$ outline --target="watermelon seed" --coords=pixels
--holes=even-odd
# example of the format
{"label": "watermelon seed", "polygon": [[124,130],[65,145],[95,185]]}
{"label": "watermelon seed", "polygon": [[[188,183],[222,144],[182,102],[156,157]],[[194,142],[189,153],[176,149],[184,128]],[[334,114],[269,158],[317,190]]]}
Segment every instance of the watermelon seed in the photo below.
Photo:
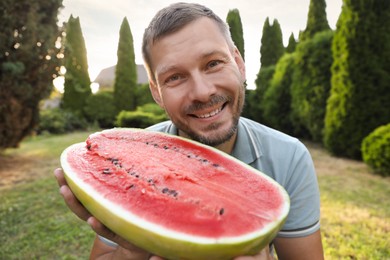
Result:
{"label": "watermelon seed", "polygon": [[219,164],[213,163],[212,166],[217,167],[219,167]]}
{"label": "watermelon seed", "polygon": [[224,213],[224,208],[221,208],[219,212],[219,215],[223,215]]}
{"label": "watermelon seed", "polygon": [[91,150],[91,144],[89,144],[85,147],[89,150]]}
{"label": "watermelon seed", "polygon": [[170,190],[167,188],[163,188],[162,193],[164,194],[168,192]]}
{"label": "watermelon seed", "polygon": [[126,188],[127,190],[132,188],[136,186],[133,184],[132,184],[127,187]]}
{"label": "watermelon seed", "polygon": [[166,150],[170,147],[167,146],[165,144],[163,148]]}
{"label": "watermelon seed", "polygon": [[111,174],[110,170],[111,169],[107,168],[103,170],[103,174]]}

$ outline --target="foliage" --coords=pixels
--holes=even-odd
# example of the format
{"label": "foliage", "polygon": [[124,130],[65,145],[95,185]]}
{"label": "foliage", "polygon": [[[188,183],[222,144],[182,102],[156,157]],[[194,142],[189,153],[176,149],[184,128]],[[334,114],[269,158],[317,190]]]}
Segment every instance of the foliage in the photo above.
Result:
{"label": "foliage", "polygon": [[233,9],[229,11],[227,15],[226,21],[229,26],[230,32],[232,39],[239,51],[243,59],[245,59],[244,41],[242,24],[240,15],[238,9]]}
{"label": "foliage", "polygon": [[291,105],[294,127],[302,132],[307,129],[312,140],[321,142],[323,133],[325,113],[326,109],[326,102],[329,96],[331,77],[331,66],[333,61],[331,49],[332,41],[334,33],[330,30],[318,33],[312,38],[306,40],[299,43],[296,50],[296,63],[293,82],[292,83],[291,92],[292,100]]}
{"label": "foliage", "polygon": [[243,115],[258,122],[265,123],[263,115],[263,112],[261,104],[263,101],[264,94],[267,90],[269,86],[275,70],[275,66],[270,66],[266,67],[262,67],[258,73],[257,78],[255,82],[256,86],[256,90],[246,90],[246,104],[244,108]]}
{"label": "foliage", "polygon": [[310,0],[310,3],[308,15],[306,27],[304,31],[300,34],[300,39],[301,41],[309,39],[313,37],[316,33],[328,30],[330,29],[327,18],[326,11],[326,4],[325,0]]}
{"label": "foliage", "polygon": [[117,53],[118,60],[117,61],[115,73],[114,95],[114,99],[117,112],[124,110],[134,110],[136,107],[136,99],[135,95],[137,84],[137,70],[135,62],[135,57],[133,43],[133,38],[127,18],[124,18],[121,25],[120,30],[120,34]]}
{"label": "foliage", "polygon": [[84,118],[80,118],[79,116],[75,114],[71,111],[58,108],[51,109],[40,110],[40,119],[39,124],[36,129],[36,132],[39,134],[49,133],[54,134],[60,134],[69,132],[77,130],[84,130],[88,127],[88,123]]}
{"label": "foliage", "polygon": [[66,72],[65,76],[64,91],[62,105],[65,109],[69,109],[83,116],[83,110],[87,97],[91,95],[90,80],[88,70],[87,53],[84,39],[83,37],[79,17],[75,18],[71,15],[66,25],[65,58],[64,57]]}
{"label": "foliage", "polygon": [[288,134],[295,134],[291,120],[291,87],[295,63],[295,54],[290,54],[286,53],[280,59],[275,68],[275,71],[268,87],[265,92],[261,104],[260,104],[263,110],[264,120],[270,126]]}
{"label": "foliage", "polygon": [[142,106],[142,105],[155,102],[150,91],[148,82],[145,84],[138,84],[136,90],[136,102],[137,106]]}
{"label": "foliage", "polygon": [[288,45],[289,46],[287,46],[285,51],[288,53],[293,53],[295,50],[297,45],[297,41],[296,41],[293,33],[292,32],[289,38]]}
{"label": "foliage", "polygon": [[389,124],[381,126],[377,128],[371,133],[363,139],[362,146],[362,155],[364,162],[374,169],[374,171],[384,176],[390,176],[390,122]]}
{"label": "foliage", "polygon": [[58,10],[62,5],[62,0],[45,1],[41,0],[27,0],[23,1],[1,0],[0,5],[0,118],[0,150],[10,147],[17,147],[23,138],[29,135],[38,122],[39,118],[39,102],[50,94],[53,78],[57,76],[61,55],[61,49],[56,48],[56,41],[61,42],[60,31],[57,25]]}
{"label": "foliage", "polygon": [[390,110],[386,104],[390,104],[390,93],[389,89],[390,73],[390,1],[377,0],[367,1],[357,1],[345,0],[340,17],[337,23],[337,28],[334,38],[332,49],[334,62],[332,66],[331,92],[327,104],[325,124],[324,143],[327,149],[335,155],[361,159],[361,141],[378,126],[386,124],[390,121]]}
{"label": "foliage", "polygon": [[279,22],[275,18],[272,26],[270,24],[268,16],[263,26],[262,37],[261,39],[260,58],[261,67],[267,67],[276,64],[280,57],[284,54],[284,50],[282,33],[281,28]]}
{"label": "foliage", "polygon": [[114,101],[113,93],[110,91],[100,91],[88,97],[86,101],[86,105],[84,109],[87,119],[91,122],[96,122],[102,128],[110,128],[114,126],[115,117],[117,115],[115,106]]}
{"label": "foliage", "polygon": [[167,117],[164,111],[157,104],[151,103],[137,108],[135,111],[121,111],[117,118],[116,125],[120,127],[145,128],[158,123],[167,120]]}

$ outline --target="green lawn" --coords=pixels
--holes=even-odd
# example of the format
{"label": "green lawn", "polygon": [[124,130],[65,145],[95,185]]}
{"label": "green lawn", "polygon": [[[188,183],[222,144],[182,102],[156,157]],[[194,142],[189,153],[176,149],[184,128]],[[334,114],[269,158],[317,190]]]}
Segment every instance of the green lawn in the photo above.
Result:
{"label": "green lawn", "polygon": [[[70,144],[85,140],[89,133],[82,132],[65,135],[29,138],[23,142],[20,148],[6,151],[0,158],[0,259],[88,259],[89,252],[94,234],[85,223],[78,219],[67,209],[58,192],[58,188],[53,173],[54,168],[59,167],[59,157],[62,150]],[[333,158],[317,145],[308,143],[308,147],[312,154],[317,170],[321,192],[322,208],[322,233],[326,259],[390,259],[390,245],[389,241],[390,225],[390,209],[388,200],[390,196],[390,178],[385,178],[372,174],[363,163],[344,159]]]}

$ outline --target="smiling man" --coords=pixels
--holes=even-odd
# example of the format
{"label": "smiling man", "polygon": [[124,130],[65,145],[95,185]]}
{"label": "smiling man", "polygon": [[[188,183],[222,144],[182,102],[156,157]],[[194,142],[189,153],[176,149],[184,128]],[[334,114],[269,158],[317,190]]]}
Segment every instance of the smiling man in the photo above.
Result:
{"label": "smiling man", "polygon": [[[323,259],[323,254],[319,224],[320,214],[318,185],[311,157],[301,142],[294,138],[247,119],[240,117],[244,103],[245,83],[245,64],[230,36],[228,26],[208,8],[197,4],[179,3],[168,6],[158,12],[145,31],[143,45],[143,54],[150,81],[150,89],[154,99],[169,115],[170,120],[148,128],[154,131],[161,131],[189,138],[220,149],[270,176],[283,186],[290,196],[291,208],[286,222],[271,245],[254,256],[243,256],[236,259],[272,259],[274,247],[279,259]],[[161,259],[146,252],[125,241],[106,228],[85,209],[72,194],[65,181],[61,170],[57,169],[55,173],[60,186],[60,191],[70,209],[83,220],[87,220],[97,234],[91,254],[91,259]]]}

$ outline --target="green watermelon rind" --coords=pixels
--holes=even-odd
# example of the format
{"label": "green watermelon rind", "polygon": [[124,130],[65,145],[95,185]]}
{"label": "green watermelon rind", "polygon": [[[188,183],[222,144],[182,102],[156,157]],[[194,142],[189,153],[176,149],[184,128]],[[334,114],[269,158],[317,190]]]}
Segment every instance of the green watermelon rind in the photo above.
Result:
{"label": "green watermelon rind", "polygon": [[[89,185],[80,180],[72,170],[67,161],[67,154],[79,146],[85,147],[85,142],[74,144],[65,149],[61,155],[61,165],[64,171],[65,177],[70,188],[78,199],[89,211],[93,215],[106,226],[119,235],[127,240],[144,249],[157,255],[165,257],[169,259],[186,259],[190,260],[201,259],[228,259],[242,255],[252,255],[257,253],[263,248],[269,244],[283,225],[287,217],[290,205],[289,196],[282,186],[268,176],[258,171],[235,158],[216,149],[188,139],[164,133],[156,132],[155,135],[163,135],[181,139],[199,146],[202,146],[240,164],[254,174],[258,174],[267,179],[269,183],[277,187],[285,202],[281,209],[279,218],[270,223],[258,231],[236,237],[231,237],[214,239],[190,235],[170,230],[159,225],[142,219],[121,208],[121,206],[113,203],[108,200]],[[145,131],[145,130],[130,128],[113,128],[115,129],[104,130],[99,133],[105,133],[111,131],[125,130],[132,131]]]}

